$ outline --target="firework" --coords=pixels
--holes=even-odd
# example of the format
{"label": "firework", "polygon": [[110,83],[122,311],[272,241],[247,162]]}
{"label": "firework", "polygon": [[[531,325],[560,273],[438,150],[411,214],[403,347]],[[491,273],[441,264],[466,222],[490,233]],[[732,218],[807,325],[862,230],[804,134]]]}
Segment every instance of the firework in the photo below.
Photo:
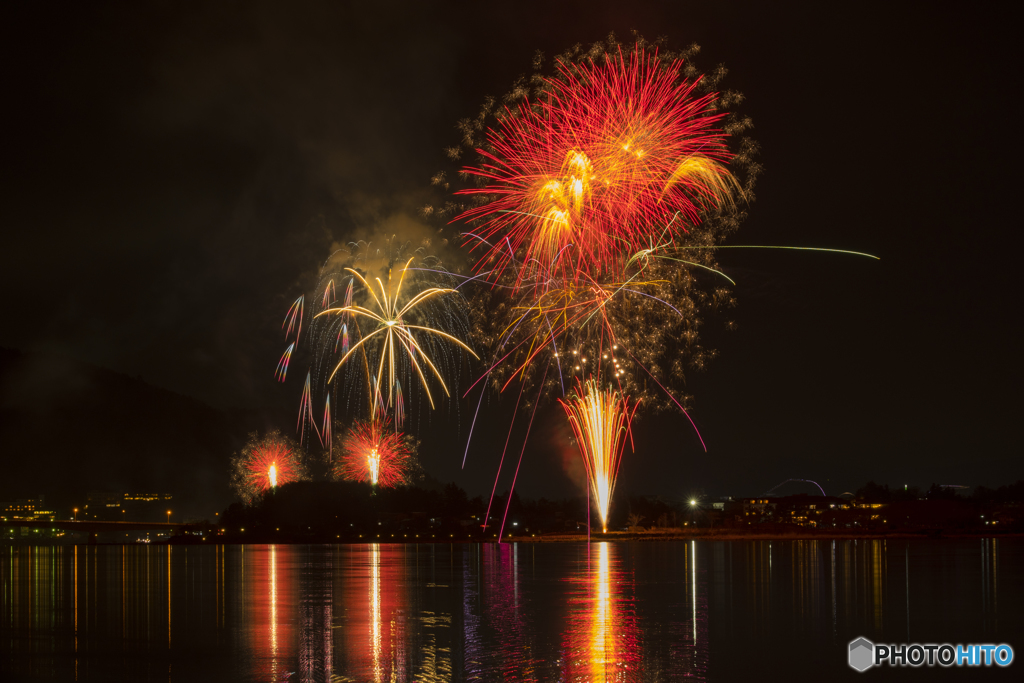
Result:
{"label": "firework", "polygon": [[477,258],[474,278],[487,286],[475,332],[494,354],[485,376],[497,391],[516,379],[529,383],[544,375],[548,383],[536,394],[566,394],[566,379],[591,377],[611,383],[650,408],[684,407],[687,397],[678,391],[687,364],[700,369],[713,354],[697,342],[703,314],[734,303],[726,284],[735,284],[715,264],[714,247],[743,217],[736,200],[750,200],[757,167],[751,160],[755,146],[740,135],[750,124],[727,111],[741,96],[714,91],[718,77],[702,77],[685,55],[673,55],[641,40],[625,49],[611,38],[581,55],[579,50],[558,57],[554,74],[517,85],[501,109],[488,104],[475,122],[462,124],[464,143],[477,151],[478,161],[461,169],[476,186],[456,192],[469,203],[456,218],[469,222],[463,242]]}
{"label": "firework", "polygon": [[[697,342],[704,313],[732,304],[732,295],[723,283],[736,284],[716,266],[713,248],[737,226],[759,168],[750,160],[756,146],[738,135],[751,124],[727,112],[740,95],[713,91],[719,77],[703,78],[684,56],[665,53],[641,40],[625,51],[612,38],[581,56],[578,49],[557,58],[554,75],[520,82],[499,109],[490,100],[476,120],[461,122],[464,144],[477,152],[477,162],[464,165],[461,174],[476,186],[456,192],[467,204],[450,213],[469,224],[463,242],[476,258],[474,280],[486,285],[476,299],[475,335],[492,353],[487,370],[477,379],[502,392],[516,379],[520,384],[518,406],[531,409],[552,394],[561,396],[590,472],[590,481],[604,524],[624,439],[637,405],[678,408],[685,414],[687,397],[678,391],[687,364],[698,369],[713,355]],[[566,400],[566,380],[576,378],[576,396]]]}
{"label": "firework", "polygon": [[390,418],[354,422],[341,443],[342,456],[336,461],[335,474],[342,480],[367,482],[374,486],[393,487],[407,484],[415,467],[414,445],[409,438],[391,428]]}
{"label": "firework", "polygon": [[[675,56],[641,39],[625,51],[612,37],[581,55],[579,47],[557,58],[554,75],[521,80],[499,105],[490,97],[477,119],[460,121],[464,145],[477,153],[476,162],[462,166],[462,176],[476,183],[455,193],[466,203],[437,212],[468,223],[463,242],[475,258],[475,274],[465,280],[485,285],[475,298],[474,335],[491,352],[490,364],[478,380],[500,392],[519,379],[518,410],[553,394],[566,395],[566,378],[578,380],[575,395],[562,401],[588,469],[591,488],[604,525],[622,450],[636,406],[679,408],[689,420],[681,387],[685,366],[700,370],[715,353],[698,342],[704,316],[735,304],[729,286],[737,284],[716,265],[715,254],[723,239],[739,226],[761,167],[753,160],[758,146],[741,135],[752,123],[727,111],[743,97],[736,92],[715,92],[723,67],[710,77],[701,76],[689,59],[699,48]],[[448,155],[455,160],[462,154],[456,147]],[[448,187],[443,173],[433,181]],[[859,252],[812,248],[865,256]],[[534,398],[521,399],[528,386]]]}
{"label": "firework", "polygon": [[[301,444],[312,443],[313,431],[330,454],[332,435],[328,402],[336,414],[339,406],[348,412],[373,418],[391,414],[395,429],[400,430],[420,389],[434,408],[436,393],[426,381],[440,382],[445,395],[463,367],[463,351],[473,353],[465,343],[469,328],[465,299],[453,289],[459,281],[444,269],[436,257],[424,255],[431,242],[427,239],[416,249],[393,238],[378,244],[360,241],[332,253],[322,266],[313,293],[297,298],[285,315],[286,339],[293,333],[297,336],[279,363],[276,375],[282,382],[294,353],[299,355],[298,336],[301,332],[303,355],[311,359],[300,401],[298,427]],[[314,407],[324,402],[324,425],[319,427],[313,418]],[[305,317],[304,302],[311,301],[311,315]]]}
{"label": "firework", "polygon": [[290,483],[306,479],[307,475],[300,458],[300,452],[297,446],[275,430],[262,439],[256,434],[251,434],[247,445],[233,459],[232,485],[235,491],[246,504],[254,502],[258,497],[275,488]]}
{"label": "firework", "polygon": [[476,357],[472,349],[453,335],[431,326],[410,324],[406,319],[416,315],[419,306],[433,298],[455,293],[455,289],[432,287],[424,288],[408,297],[402,304],[402,289],[412,258],[398,270],[396,279],[394,269],[389,269],[387,286],[378,276],[375,289],[359,272],[346,268],[368,290],[374,305],[374,309],[356,305],[328,309],[318,313],[316,317],[331,315],[361,317],[367,319],[374,328],[354,344],[338,362],[327,381],[330,382],[343,364],[365,345],[375,339],[379,342],[378,363],[373,385],[379,389],[387,365],[388,407],[395,406],[399,416],[404,416],[404,404],[397,372],[396,353],[403,354],[419,378],[433,409],[434,402],[423,367],[424,363],[434,375],[448,396],[449,391],[440,372],[421,341],[425,336],[434,336],[452,343]]}
{"label": "firework", "polygon": [[473,222],[471,250],[485,249],[479,266],[500,272],[519,262],[518,285],[542,264],[556,264],[566,277],[602,276],[622,253],[633,253],[647,246],[655,226],[668,224],[672,240],[686,235],[709,212],[733,209],[743,189],[727,167],[733,155],[729,150],[717,93],[702,93],[698,79],[682,78],[683,60],[665,59],[638,46],[631,51],[604,54],[599,61],[559,62],[555,76],[545,80],[538,97],[498,114],[498,122],[487,131],[478,166],[464,166],[463,173],[479,180],[479,186],[458,192],[478,201],[456,218]]}
{"label": "firework", "polygon": [[611,389],[600,389],[597,381],[591,379],[578,385],[574,396],[560,401],[567,414],[584,461],[592,494],[604,531],[607,531],[608,512],[623,449],[632,418],[638,404],[630,408],[628,398]]}

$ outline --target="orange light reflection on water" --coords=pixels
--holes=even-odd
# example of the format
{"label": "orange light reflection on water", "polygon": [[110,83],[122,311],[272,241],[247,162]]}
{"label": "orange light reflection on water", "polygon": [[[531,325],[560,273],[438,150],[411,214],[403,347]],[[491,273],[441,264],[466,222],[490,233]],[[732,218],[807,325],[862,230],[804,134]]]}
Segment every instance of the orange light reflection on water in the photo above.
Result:
{"label": "orange light reflection on water", "polygon": [[252,650],[259,664],[253,669],[267,680],[279,680],[287,674],[294,661],[296,644],[294,619],[288,617],[294,610],[293,579],[287,568],[294,563],[296,551],[288,546],[268,545],[265,553],[255,552],[243,556],[241,569],[244,575],[247,563],[253,573]]}
{"label": "orange light reflection on water", "polygon": [[371,626],[371,646],[373,661],[374,682],[378,683],[383,680],[383,669],[381,659],[382,652],[381,643],[381,616],[380,593],[380,544],[371,544],[370,610]]}
{"label": "orange light reflection on water", "polygon": [[565,635],[564,680],[597,682],[642,680],[640,668],[641,652],[640,633],[637,625],[630,577],[620,569],[614,546],[606,541],[589,546],[585,566],[579,578],[574,579],[578,586],[570,600],[569,629]]}
{"label": "orange light reflection on water", "polygon": [[353,676],[355,680],[376,682],[409,680],[406,621],[409,609],[407,590],[405,584],[405,546],[374,543],[359,547],[349,556],[352,563],[350,577],[340,592],[335,594],[336,606],[346,623],[345,627],[335,631],[334,647],[337,653],[334,667]]}
{"label": "orange light reflection on water", "polygon": [[269,604],[270,616],[269,633],[270,631],[271,669],[272,673],[276,679],[278,673],[278,669],[277,596],[277,579],[276,546],[272,545],[270,548],[270,600]]}
{"label": "orange light reflection on water", "polygon": [[593,680],[605,680],[608,674],[609,665],[614,666],[617,660],[616,641],[613,631],[614,625],[611,621],[611,594],[608,543],[600,543],[598,549],[598,562],[596,578],[594,585],[594,603],[590,628],[591,647],[590,652],[590,673]]}

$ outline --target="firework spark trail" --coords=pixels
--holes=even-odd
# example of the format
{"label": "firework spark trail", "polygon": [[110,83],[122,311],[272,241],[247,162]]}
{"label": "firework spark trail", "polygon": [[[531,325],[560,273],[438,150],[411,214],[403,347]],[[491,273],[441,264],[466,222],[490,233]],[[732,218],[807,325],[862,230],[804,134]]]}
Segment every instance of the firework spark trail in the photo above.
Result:
{"label": "firework spark trail", "polygon": [[336,338],[334,348],[334,352],[337,353],[339,342],[342,347],[342,355],[346,355],[349,350],[350,343],[347,325],[343,323],[339,329]]}
{"label": "firework spark trail", "polygon": [[[659,382],[655,376],[651,373],[641,364],[637,362],[638,366],[645,370],[654,382],[655,381],[666,395],[672,400],[679,409],[687,418],[698,437],[705,452],[707,452],[707,447],[695,423],[692,418],[679,401]],[[633,356],[626,351],[627,355]]]}
{"label": "firework spark trail", "polygon": [[346,291],[344,303],[344,307],[349,308],[352,304],[354,278],[350,278],[347,286]]}
{"label": "firework spark trail", "polygon": [[313,416],[312,398],[311,389],[311,374],[308,373],[300,401],[300,411],[297,426],[297,430],[300,435],[300,445],[304,443],[305,429],[307,423],[312,426],[322,444],[322,438]]}
{"label": "firework spark trail", "polygon": [[560,359],[555,335],[547,314],[545,312],[545,322],[547,326],[550,339],[553,351],[553,355],[556,361],[556,366],[562,395],[566,394],[565,393],[564,383]]}
{"label": "firework spark trail", "polygon": [[386,410],[383,399],[383,395],[379,388],[378,382],[376,376],[371,376],[373,397],[371,411],[371,415],[384,414]]}
{"label": "firework spark trail", "polygon": [[[512,482],[509,491],[506,503],[506,507],[499,532],[499,542],[503,535],[503,531],[509,510],[515,486],[525,450],[537,408],[540,403],[540,394],[535,401],[524,439],[522,448]],[[543,378],[541,384],[541,391],[543,391]],[[547,368],[545,368],[545,375],[546,377]]]}
{"label": "firework spark trail", "polygon": [[321,307],[326,308],[333,304],[336,298],[335,286],[332,278],[325,287]]}
{"label": "firework spark trail", "polygon": [[565,410],[585,464],[589,482],[602,523],[603,529],[607,531],[608,512],[623,449],[632,418],[638,404],[630,410],[628,398],[616,391],[609,389],[601,390],[596,380],[591,379],[578,385],[574,396],[560,402]]}
{"label": "firework spark trail", "polygon": [[297,343],[301,335],[304,310],[304,295],[300,295],[290,307],[282,324],[282,328],[286,328],[285,335],[286,341],[293,329],[296,331],[296,338],[295,343]]}
{"label": "firework spark trail", "polygon": [[343,453],[335,466],[335,474],[343,480],[367,482],[375,486],[388,487],[400,486],[407,483],[414,458],[414,451],[405,435],[390,428],[390,417],[363,422],[355,422],[344,438],[341,445]]}
{"label": "firework spark trail", "polygon": [[710,250],[719,249],[768,249],[789,250],[808,251],[843,254],[867,257],[876,260],[881,260],[880,257],[869,253],[850,250],[818,247],[806,247],[774,245],[717,245],[697,246],[676,246],[675,249],[706,249]]}
{"label": "firework spark trail", "polygon": [[521,385],[515,408],[513,412],[513,417],[499,463],[499,467],[495,477],[495,481],[484,518],[482,526],[485,531],[488,526],[489,519],[489,512],[491,508],[503,465],[504,458],[511,436],[515,421],[515,417],[518,413],[518,409],[526,383],[521,384]]}
{"label": "firework spark trail", "polygon": [[330,398],[330,394],[326,398],[322,432],[323,436],[322,442],[326,449],[329,458],[332,453],[332,430],[331,421]]}
{"label": "firework spark trail", "polygon": [[396,377],[395,382],[395,419],[396,429],[401,429],[403,423],[405,418],[405,406],[400,383]]}
{"label": "firework spark trail", "polygon": [[275,378],[279,381],[284,383],[291,359],[291,357],[295,347],[295,341],[287,347],[280,360],[275,371]]}
{"label": "firework spark trail", "polygon": [[482,402],[483,397],[486,392],[486,377],[489,377],[489,372],[485,377],[485,386],[482,388],[478,402],[470,428],[466,448],[464,452],[464,457],[462,463],[462,468],[463,470],[468,456],[468,452],[476,422]]}

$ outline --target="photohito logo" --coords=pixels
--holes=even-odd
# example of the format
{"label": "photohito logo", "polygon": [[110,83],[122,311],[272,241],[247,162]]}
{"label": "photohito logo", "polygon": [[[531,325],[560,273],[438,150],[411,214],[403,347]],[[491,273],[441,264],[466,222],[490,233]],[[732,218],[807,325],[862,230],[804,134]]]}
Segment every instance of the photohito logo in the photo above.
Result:
{"label": "photohito logo", "polygon": [[1014,654],[1011,646],[1004,644],[978,644],[966,645],[936,644],[875,644],[861,636],[849,643],[848,662],[850,667],[860,672],[886,663],[890,666],[933,666],[937,664],[944,667],[955,666],[990,666],[994,664],[1003,668],[1012,663]]}
{"label": "photohito logo", "polygon": [[862,637],[852,641],[849,645],[849,665],[858,671],[863,671],[872,666],[874,654],[874,644]]}

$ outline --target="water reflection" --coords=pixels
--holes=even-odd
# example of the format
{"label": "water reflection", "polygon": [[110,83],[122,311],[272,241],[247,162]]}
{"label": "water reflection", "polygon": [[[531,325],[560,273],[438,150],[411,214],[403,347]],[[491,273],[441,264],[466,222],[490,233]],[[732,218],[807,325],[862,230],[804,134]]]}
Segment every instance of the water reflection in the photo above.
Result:
{"label": "water reflection", "polygon": [[602,682],[612,680],[630,681],[643,679],[639,668],[641,648],[636,618],[631,576],[622,569],[620,557],[616,551],[621,547],[605,542],[592,544],[587,554],[586,563],[578,575],[571,580],[573,590],[569,599],[569,614],[566,624],[563,680]]}
{"label": "water reflection", "polygon": [[342,581],[339,610],[341,623],[331,623],[340,640],[338,671],[359,675],[353,680],[369,680],[377,683],[394,680],[408,680],[407,641],[407,622],[408,612],[406,590],[405,562],[406,546],[373,544],[360,547],[360,552],[348,553],[339,572],[346,580]]}
{"label": "water reflection", "polygon": [[[253,674],[261,680],[277,681],[285,679],[290,673],[295,656],[294,609],[294,575],[292,570],[297,550],[291,547],[270,545],[244,548],[240,554],[240,571],[252,611],[247,617],[250,627],[252,663]],[[246,585],[245,575],[249,577]]]}
{"label": "water reflection", "polygon": [[479,587],[478,602],[482,613],[484,628],[481,636],[486,648],[477,655],[483,667],[475,673],[483,677],[489,670],[495,672],[489,662],[497,662],[499,675],[506,680],[531,681],[547,680],[542,671],[543,661],[538,658],[537,634],[529,608],[529,596],[524,594],[521,583],[529,579],[520,568],[520,554],[529,551],[520,544],[490,544],[480,547],[477,581]]}
{"label": "water reflection", "polygon": [[321,553],[308,555],[302,559],[300,585],[301,634],[299,662],[301,674],[300,680],[320,683],[332,680],[333,670],[333,553]]}
{"label": "water reflection", "polygon": [[844,646],[861,634],[877,642],[1009,642],[1024,630],[1024,618],[1016,607],[1024,597],[1024,584],[1003,578],[1023,575],[1024,542],[1008,538],[934,541],[780,541],[546,545],[432,545],[165,547],[0,547],[0,680],[337,681],[622,681],[736,678],[795,642],[817,655],[807,664],[845,675]]}

